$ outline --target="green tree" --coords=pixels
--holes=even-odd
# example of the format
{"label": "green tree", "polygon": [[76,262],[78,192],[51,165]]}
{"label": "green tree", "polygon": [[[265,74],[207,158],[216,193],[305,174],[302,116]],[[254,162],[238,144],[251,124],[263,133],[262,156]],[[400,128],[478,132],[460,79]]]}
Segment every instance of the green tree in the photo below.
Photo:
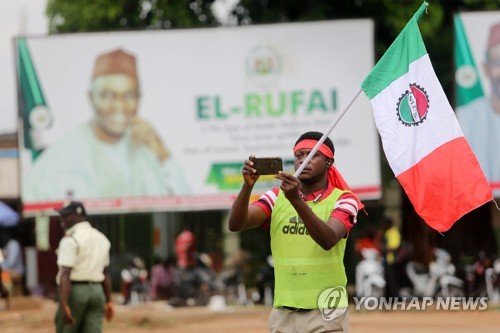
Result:
{"label": "green tree", "polygon": [[[374,20],[375,26],[375,42],[377,59],[383,54],[416,10],[422,4],[423,0],[270,0],[241,0],[231,13],[235,21],[239,24],[252,24],[308,21],[338,19],[363,18],[370,18]],[[419,25],[429,53],[438,76],[450,98],[453,88],[453,15],[458,11],[488,10],[500,9],[500,0],[429,0],[428,15],[419,21]]]}
{"label": "green tree", "polygon": [[216,21],[211,9],[214,0],[195,0],[189,1],[181,0],[54,0],[49,0],[47,7],[47,15],[49,19],[49,32],[55,33],[126,30],[185,28],[208,26],[216,26]]}
{"label": "green tree", "polygon": [[[205,27],[219,25],[211,9],[216,0],[49,0],[47,10],[51,33],[60,33],[94,31],[157,29]],[[240,0],[231,13],[231,21],[238,25],[357,18],[372,18],[375,23],[376,56],[381,56],[386,50],[423,0],[246,0]],[[435,0],[430,2],[428,14],[419,24],[436,72],[452,101],[453,81],[453,14],[460,11],[485,10],[500,9],[500,0]]]}

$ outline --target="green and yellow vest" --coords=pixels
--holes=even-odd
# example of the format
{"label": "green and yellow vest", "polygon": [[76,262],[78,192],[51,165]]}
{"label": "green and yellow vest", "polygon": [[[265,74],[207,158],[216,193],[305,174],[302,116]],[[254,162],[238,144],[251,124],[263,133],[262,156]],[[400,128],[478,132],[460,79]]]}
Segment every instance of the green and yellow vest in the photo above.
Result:
{"label": "green and yellow vest", "polygon": [[[288,306],[297,308],[312,309],[318,308],[317,300],[322,291],[326,289],[340,286],[345,288],[347,280],[343,260],[346,242],[346,238],[342,238],[333,248],[327,251],[321,248],[309,235],[303,223],[295,210],[280,190],[271,217],[270,231],[271,237],[271,247],[275,271],[275,288],[274,307]],[[329,196],[318,202],[308,201],[308,205],[318,217],[326,223],[330,217],[337,199],[346,191],[335,189]],[[347,296],[344,292],[337,308],[348,307]]]}

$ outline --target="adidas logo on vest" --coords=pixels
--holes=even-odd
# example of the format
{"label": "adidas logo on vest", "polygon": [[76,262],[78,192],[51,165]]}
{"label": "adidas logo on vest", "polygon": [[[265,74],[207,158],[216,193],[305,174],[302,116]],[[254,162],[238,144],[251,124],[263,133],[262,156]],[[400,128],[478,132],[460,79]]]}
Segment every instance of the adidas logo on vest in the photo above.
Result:
{"label": "adidas logo on vest", "polygon": [[289,224],[284,226],[283,226],[282,230],[283,234],[298,235],[309,235],[309,234],[303,222],[300,218],[300,217],[295,216],[291,218],[290,217]]}

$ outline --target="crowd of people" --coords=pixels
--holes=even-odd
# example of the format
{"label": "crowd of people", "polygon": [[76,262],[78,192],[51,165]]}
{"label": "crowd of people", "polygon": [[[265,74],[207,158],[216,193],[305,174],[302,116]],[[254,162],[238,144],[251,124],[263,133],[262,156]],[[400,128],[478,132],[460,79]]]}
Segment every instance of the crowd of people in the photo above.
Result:
{"label": "crowd of people", "polygon": [[[143,260],[136,256],[130,256],[128,266],[122,270],[121,274],[123,287],[122,296],[124,304],[135,304],[142,301],[157,300],[166,300],[168,305],[174,307],[200,305],[207,305],[212,295],[222,295],[229,304],[244,304],[248,303],[247,293],[245,283],[245,275],[250,257],[249,253],[245,251],[238,251],[228,258],[220,270],[215,269],[211,258],[207,253],[198,253],[196,237],[190,227],[185,227],[175,240],[175,255],[169,256],[165,259],[152,266],[150,275],[146,269]],[[259,275],[257,279],[257,285],[262,280]],[[259,292],[256,301],[261,300]]]}

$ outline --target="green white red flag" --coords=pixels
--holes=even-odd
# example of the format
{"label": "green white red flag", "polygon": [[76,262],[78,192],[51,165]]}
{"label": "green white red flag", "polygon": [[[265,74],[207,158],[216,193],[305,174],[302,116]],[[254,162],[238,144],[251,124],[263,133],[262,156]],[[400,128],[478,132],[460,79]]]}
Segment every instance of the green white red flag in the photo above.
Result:
{"label": "green white red flag", "polygon": [[425,1],[380,60],[362,83],[362,89],[371,101],[376,125],[382,140],[384,152],[392,169],[408,196],[416,211],[429,226],[441,232],[448,231],[458,219],[467,213],[493,199],[491,190],[480,166],[468,143],[464,137],[452,108],[435,74],[418,27],[418,20],[428,5]]}

